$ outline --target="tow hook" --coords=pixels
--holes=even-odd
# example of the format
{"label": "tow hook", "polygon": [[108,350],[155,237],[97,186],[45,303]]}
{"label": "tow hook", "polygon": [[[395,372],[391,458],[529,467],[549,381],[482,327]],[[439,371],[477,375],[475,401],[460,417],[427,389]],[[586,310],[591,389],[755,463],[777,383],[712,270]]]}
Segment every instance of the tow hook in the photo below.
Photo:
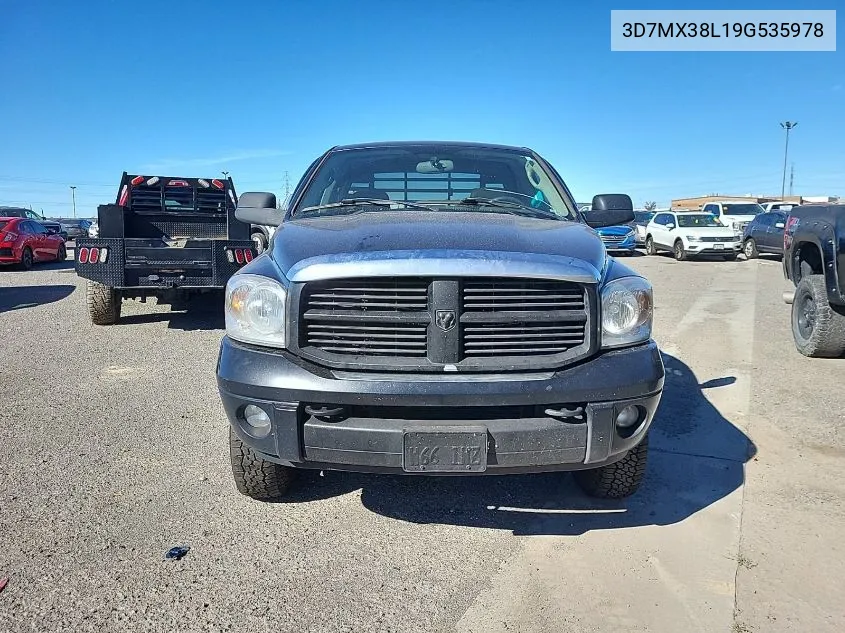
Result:
{"label": "tow hook", "polygon": [[795,290],[792,290],[788,291],[784,291],[782,296],[785,303],[789,305],[793,303],[795,292]]}

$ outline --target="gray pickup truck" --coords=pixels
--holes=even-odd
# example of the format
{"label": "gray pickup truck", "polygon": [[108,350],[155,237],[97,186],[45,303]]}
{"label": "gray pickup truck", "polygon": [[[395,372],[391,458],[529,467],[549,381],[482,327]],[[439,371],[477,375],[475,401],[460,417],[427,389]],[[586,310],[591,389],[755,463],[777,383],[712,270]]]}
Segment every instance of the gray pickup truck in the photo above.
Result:
{"label": "gray pickup truck", "polygon": [[571,470],[588,495],[622,498],[636,491],[645,473],[648,431],[663,392],[664,368],[658,348],[652,338],[652,288],[648,281],[609,255],[593,227],[617,225],[633,220],[632,199],[619,193],[596,196],[588,213],[579,215],[573,196],[552,166],[531,149],[472,143],[402,142],[333,147],[310,165],[282,213],[271,193],[243,193],[235,213],[242,222],[278,226],[270,249],[232,276],[225,293],[225,331],[216,368],[219,391],[230,426],[229,440],[234,479],[240,492],[262,501],[283,497],[299,468],[435,475],[497,474]]}

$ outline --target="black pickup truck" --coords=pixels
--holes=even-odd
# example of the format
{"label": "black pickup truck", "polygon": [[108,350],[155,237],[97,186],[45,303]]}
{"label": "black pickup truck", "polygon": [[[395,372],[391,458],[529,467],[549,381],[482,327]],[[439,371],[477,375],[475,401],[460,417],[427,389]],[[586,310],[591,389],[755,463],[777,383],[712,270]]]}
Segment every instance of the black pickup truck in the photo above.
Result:
{"label": "black pickup truck", "polygon": [[796,347],[802,354],[812,357],[839,357],[845,353],[845,204],[812,204],[791,208],[784,232],[784,245],[783,268],[785,277],[795,285],[795,292],[784,295],[787,302],[792,304],[792,330]]}
{"label": "black pickup truck", "polygon": [[120,318],[122,299],[155,297],[162,301],[192,293],[223,289],[229,278],[242,266],[250,262],[256,254],[249,225],[235,219],[236,197],[232,179],[196,178],[133,175],[123,172],[115,204],[99,205],[98,210],[98,237],[80,238],[76,241],[75,265],[77,274],[87,280],[87,304],[91,322],[100,325],[115,324]]}
{"label": "black pickup truck", "polygon": [[230,278],[225,295],[226,330],[217,365],[218,390],[229,422],[232,469],[239,491],[259,500],[284,496],[298,467],[443,476],[576,470],[576,480],[591,495],[620,498],[635,492],[645,473],[648,431],[662,394],[665,372],[652,330],[652,288],[648,281],[609,255],[594,228],[631,222],[634,217],[630,196],[619,194],[595,196],[589,212],[581,214],[563,180],[543,158],[528,148],[464,143],[402,142],[334,147],[314,162],[297,186],[285,211],[276,210],[275,195],[244,192],[235,215],[246,222],[277,227],[270,249]]}

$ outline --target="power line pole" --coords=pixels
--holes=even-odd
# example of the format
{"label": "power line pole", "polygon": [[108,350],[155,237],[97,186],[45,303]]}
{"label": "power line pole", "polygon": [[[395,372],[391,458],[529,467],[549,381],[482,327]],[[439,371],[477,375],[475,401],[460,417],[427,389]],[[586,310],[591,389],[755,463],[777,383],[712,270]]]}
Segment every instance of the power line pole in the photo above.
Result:
{"label": "power line pole", "polygon": [[794,162],[793,164],[792,162],[790,171],[789,190],[789,195],[792,196],[793,194],[794,171]]}
{"label": "power line pole", "polygon": [[285,171],[284,179],[285,193],[285,199],[286,201],[290,194],[290,182],[289,175],[288,171]]}
{"label": "power line pole", "polygon": [[76,186],[70,186],[70,187],[72,194],[73,215],[74,220],[76,217],[75,195],[75,192]]}
{"label": "power line pole", "polygon": [[784,159],[781,198],[783,198],[785,194],[786,170],[788,151],[789,134],[791,130],[797,126],[798,122],[785,121],[780,123],[781,127],[786,130],[786,138]]}

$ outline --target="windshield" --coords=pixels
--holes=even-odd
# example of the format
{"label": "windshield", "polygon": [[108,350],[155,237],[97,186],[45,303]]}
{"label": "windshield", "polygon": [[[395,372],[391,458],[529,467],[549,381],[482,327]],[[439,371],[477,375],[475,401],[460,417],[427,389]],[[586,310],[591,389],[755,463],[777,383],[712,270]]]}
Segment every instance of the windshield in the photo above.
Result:
{"label": "windshield", "polygon": [[712,214],[681,214],[677,215],[679,227],[687,228],[716,227],[725,228]]}
{"label": "windshield", "polygon": [[394,209],[410,212],[421,210],[504,213],[573,220],[577,218],[574,204],[564,191],[559,191],[549,174],[533,156],[519,150],[444,144],[422,144],[394,147],[378,147],[349,149],[332,152],[319,168],[300,201],[292,211],[293,216],[348,214],[366,211],[376,212]]}
{"label": "windshield", "polygon": [[753,203],[741,203],[737,204],[723,204],[723,213],[726,215],[756,215],[765,211],[759,204]]}

